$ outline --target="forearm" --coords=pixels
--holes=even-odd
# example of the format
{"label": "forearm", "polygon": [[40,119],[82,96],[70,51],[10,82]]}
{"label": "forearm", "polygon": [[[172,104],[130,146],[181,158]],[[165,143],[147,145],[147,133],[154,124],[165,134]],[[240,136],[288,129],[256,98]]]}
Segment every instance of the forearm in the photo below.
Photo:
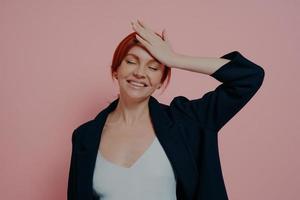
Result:
{"label": "forearm", "polygon": [[179,54],[177,53],[172,60],[173,60],[173,64],[170,66],[176,68],[205,74],[209,75],[216,71],[218,69],[225,64],[230,61],[230,60],[222,58],[200,57],[194,57],[186,55]]}

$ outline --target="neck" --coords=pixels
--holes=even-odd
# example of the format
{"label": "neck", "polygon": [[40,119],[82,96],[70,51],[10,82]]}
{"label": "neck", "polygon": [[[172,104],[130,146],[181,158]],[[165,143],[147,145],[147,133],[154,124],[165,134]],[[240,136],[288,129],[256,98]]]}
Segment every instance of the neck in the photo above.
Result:
{"label": "neck", "polygon": [[126,125],[133,126],[140,124],[141,121],[146,121],[149,117],[149,111],[148,104],[149,98],[142,100],[138,100],[134,101],[131,99],[122,98],[122,96],[119,96],[119,100],[116,108],[112,113],[112,123],[121,123]]}

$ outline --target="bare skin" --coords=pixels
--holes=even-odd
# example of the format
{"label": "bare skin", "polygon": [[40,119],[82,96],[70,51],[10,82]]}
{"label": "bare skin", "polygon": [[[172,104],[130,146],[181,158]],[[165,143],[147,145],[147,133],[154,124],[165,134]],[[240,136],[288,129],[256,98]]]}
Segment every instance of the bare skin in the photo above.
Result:
{"label": "bare skin", "polygon": [[109,123],[111,118],[108,118],[108,122],[105,126],[102,133],[101,139],[101,143],[100,148],[101,154],[104,158],[112,163],[121,167],[128,168],[132,167],[144,153],[151,145],[156,137],[151,123],[150,121],[145,121],[134,127],[124,125],[126,124],[113,123]]}
{"label": "bare skin", "polygon": [[[165,32],[163,31],[164,41],[158,36],[144,23],[139,21],[131,23],[133,29],[138,33],[137,38],[147,49],[151,54],[139,47],[133,47],[129,52],[138,56],[138,59],[131,56],[125,57],[116,74],[120,89],[120,100],[115,110],[109,114],[102,132],[99,150],[104,158],[114,164],[124,168],[129,168],[133,166],[150,146],[153,142],[156,136],[154,131],[149,113],[148,104],[149,98],[155,90],[159,88],[162,84],[160,82],[163,72],[162,63],[170,67],[201,73],[209,75],[228,62],[230,60],[219,58],[211,58],[193,57],[176,53],[172,50],[170,42]],[[129,79],[145,82],[148,86],[144,88],[136,88],[126,81]],[[161,63],[150,62],[154,58]]]}
{"label": "bare skin", "polygon": [[[115,110],[109,113],[101,136],[100,147],[101,154],[105,159],[118,166],[126,168],[130,168],[144,153],[150,146],[153,143],[156,136],[152,124],[149,112],[148,105],[149,97],[161,84],[160,82],[164,68],[159,63],[151,61],[153,57],[140,47],[134,47],[127,53],[139,56],[138,59],[133,56],[129,55],[125,57],[118,70],[117,79],[119,83],[120,93],[120,97],[119,102]],[[146,87],[136,88],[127,82],[128,79],[133,79],[145,82],[148,86]]]}

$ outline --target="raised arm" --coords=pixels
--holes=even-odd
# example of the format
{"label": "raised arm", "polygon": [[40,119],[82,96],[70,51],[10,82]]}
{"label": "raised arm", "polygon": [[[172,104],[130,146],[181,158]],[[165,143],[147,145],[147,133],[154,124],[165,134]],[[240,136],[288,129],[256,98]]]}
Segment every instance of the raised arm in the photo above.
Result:
{"label": "raised arm", "polygon": [[230,61],[231,60],[223,58],[203,57],[193,57],[191,56],[174,53],[170,66],[176,68],[205,74],[210,75],[214,72],[219,68],[224,65]]}
{"label": "raised arm", "polygon": [[183,96],[174,97],[170,105],[175,115],[183,114],[198,121],[200,125],[218,131],[253,97],[262,84],[264,77],[264,69],[246,58],[239,51],[233,51],[219,58],[211,59],[207,58],[203,59],[199,58],[185,57],[177,58],[177,65],[175,62],[175,68],[185,69],[191,71],[199,72],[208,74],[222,83],[213,90],[206,93],[200,98],[191,100]]}
{"label": "raised arm", "polygon": [[264,69],[246,58],[237,51],[234,51],[225,55],[220,58],[205,58],[180,55],[173,51],[169,38],[164,30],[163,35],[163,39],[158,36],[149,26],[142,22],[138,21],[138,23],[131,23],[134,30],[138,33],[136,37],[149,51],[157,59],[162,63],[168,66],[185,70],[207,74],[222,82],[215,90],[208,92],[198,99],[189,100],[189,99],[183,96],[175,97],[170,104],[171,110],[175,116],[189,117],[197,121],[200,125],[217,131],[223,127],[254,95],[260,87],[264,78]]}

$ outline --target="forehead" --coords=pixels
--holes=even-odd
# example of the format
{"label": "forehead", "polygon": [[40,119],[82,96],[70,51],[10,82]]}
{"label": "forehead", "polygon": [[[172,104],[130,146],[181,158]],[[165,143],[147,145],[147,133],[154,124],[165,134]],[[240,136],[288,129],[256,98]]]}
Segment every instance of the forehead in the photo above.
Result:
{"label": "forehead", "polygon": [[145,50],[142,48],[138,46],[135,46],[131,48],[128,52],[126,56],[130,56],[135,58],[139,60],[152,61],[154,61],[159,62]]}

